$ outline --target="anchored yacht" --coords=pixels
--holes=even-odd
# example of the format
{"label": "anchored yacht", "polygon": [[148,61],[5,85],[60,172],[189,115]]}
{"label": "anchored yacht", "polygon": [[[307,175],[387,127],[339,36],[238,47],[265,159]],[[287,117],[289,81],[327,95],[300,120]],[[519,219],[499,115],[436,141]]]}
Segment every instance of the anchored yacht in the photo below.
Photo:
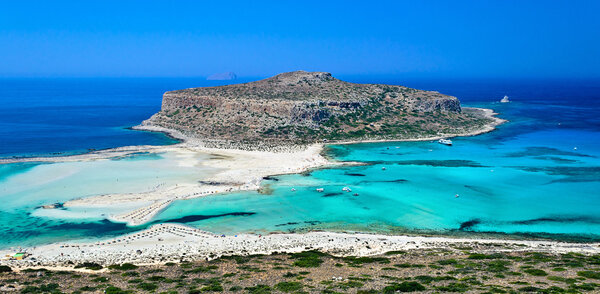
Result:
{"label": "anchored yacht", "polygon": [[448,139],[440,139],[439,138],[438,143],[449,146],[452,146],[452,141]]}

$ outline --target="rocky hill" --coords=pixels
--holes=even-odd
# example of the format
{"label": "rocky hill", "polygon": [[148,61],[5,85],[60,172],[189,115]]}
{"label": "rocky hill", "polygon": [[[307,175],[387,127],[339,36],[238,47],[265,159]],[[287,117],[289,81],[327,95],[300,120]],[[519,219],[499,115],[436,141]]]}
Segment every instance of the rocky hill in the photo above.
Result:
{"label": "rocky hill", "polygon": [[263,80],[248,83],[214,87],[193,88],[164,93],[161,111],[143,122],[142,126],[156,126],[179,131],[189,137],[199,138],[211,145],[228,144],[265,145],[269,146],[312,143],[319,141],[348,141],[370,139],[413,139],[437,136],[465,134],[481,129],[494,120],[478,111],[462,108],[457,98],[430,91],[423,91],[400,86],[377,84],[356,84],[335,79],[330,73],[297,71],[280,74]]}

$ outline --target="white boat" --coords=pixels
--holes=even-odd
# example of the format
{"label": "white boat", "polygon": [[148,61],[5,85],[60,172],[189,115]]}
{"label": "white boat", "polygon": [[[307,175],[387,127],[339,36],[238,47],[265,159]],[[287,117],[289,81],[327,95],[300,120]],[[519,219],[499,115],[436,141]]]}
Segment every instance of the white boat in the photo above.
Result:
{"label": "white boat", "polygon": [[351,192],[352,190],[348,187],[344,187],[343,186],[342,191],[348,192]]}
{"label": "white boat", "polygon": [[448,139],[440,139],[439,138],[438,143],[449,146],[452,146],[452,141]]}
{"label": "white boat", "polygon": [[323,192],[324,190],[324,188],[317,188],[316,191],[319,192]]}
{"label": "white boat", "polygon": [[291,188],[291,191],[294,192],[297,190],[295,188]]}
{"label": "white boat", "polygon": [[510,101],[509,102],[509,97],[505,95],[500,101],[502,103],[509,103]]}

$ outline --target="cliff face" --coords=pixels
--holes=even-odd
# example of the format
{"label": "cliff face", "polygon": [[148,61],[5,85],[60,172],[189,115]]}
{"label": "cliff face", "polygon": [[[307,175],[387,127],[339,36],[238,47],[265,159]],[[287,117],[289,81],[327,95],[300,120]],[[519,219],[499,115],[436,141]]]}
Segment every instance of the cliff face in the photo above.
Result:
{"label": "cliff face", "polygon": [[323,140],[343,140],[363,138],[408,138],[419,134],[429,135],[445,131],[449,128],[464,127],[464,122],[471,120],[469,115],[463,113],[457,98],[430,91],[422,91],[400,86],[349,83],[333,78],[330,73],[297,71],[282,74],[255,82],[217,87],[195,88],[164,93],[161,111],[143,123],[178,130],[188,135],[210,141],[271,144],[308,143]]}

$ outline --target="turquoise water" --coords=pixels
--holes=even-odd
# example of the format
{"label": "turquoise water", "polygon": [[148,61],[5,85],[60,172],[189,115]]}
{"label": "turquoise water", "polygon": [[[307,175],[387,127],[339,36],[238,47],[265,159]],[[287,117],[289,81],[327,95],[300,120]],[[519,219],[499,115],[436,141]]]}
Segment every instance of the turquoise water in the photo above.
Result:
{"label": "turquoise water", "polygon": [[[120,206],[42,210],[39,205],[107,193],[142,192],[161,184],[192,183],[212,172],[200,165],[204,158],[172,153],[146,154],[111,160],[47,164],[21,163],[0,165],[0,248],[15,246],[32,246],[58,241],[100,239],[143,229],[156,222],[180,222],[220,234],[284,232],[315,230],[356,231],[394,233],[422,233],[462,235],[483,234],[544,237],[566,240],[600,240],[600,137],[600,89],[592,84],[579,84],[569,87],[559,83],[529,85],[496,83],[447,85],[435,83],[431,85],[407,85],[422,88],[429,88],[457,96],[469,106],[492,108],[509,121],[493,132],[473,137],[453,138],[454,146],[449,147],[433,142],[397,142],[328,146],[328,155],[338,160],[359,161],[367,165],[313,171],[298,175],[279,176],[263,182],[272,188],[269,195],[252,192],[235,193],[175,202],[146,226],[132,227],[106,220],[107,215],[133,208]],[[26,136],[16,140],[26,147],[3,146],[10,157],[23,148],[23,154],[51,152],[41,147],[30,148]],[[87,143],[83,139],[72,151],[103,145],[94,139]],[[507,104],[485,102],[501,97],[508,92],[515,102]],[[117,139],[106,147],[128,145],[131,141]],[[69,152],[68,139],[60,143],[60,152]],[[351,187],[352,193],[342,191],[342,187]],[[318,193],[315,188],[323,188],[324,192]],[[8,127],[0,131],[11,132]]]}
{"label": "turquoise water", "polygon": [[[560,131],[551,135],[561,140],[545,141],[542,148],[539,140],[550,135],[543,132],[535,132],[508,140],[501,145],[487,145],[471,138],[455,139],[453,148],[430,142],[363,144],[329,147],[338,159],[368,162],[372,165],[313,171],[309,174],[280,176],[264,184],[274,189],[272,195],[262,195],[255,192],[239,193],[177,202],[160,215],[158,219],[170,219],[180,215],[221,215],[234,212],[254,213],[245,215],[218,217],[189,223],[200,228],[219,233],[294,231],[325,229],[342,230],[398,232],[425,231],[430,233],[489,232],[543,236],[549,234],[562,234],[556,238],[596,239],[600,230],[600,197],[598,193],[598,167],[600,154],[589,137],[600,138],[597,133]],[[352,192],[342,192],[343,187],[351,188]],[[315,188],[323,188],[325,192],[317,192]]]}
{"label": "turquoise water", "polygon": [[[273,189],[271,196],[248,192],[176,202],[157,218],[163,221],[183,215],[205,216],[188,224],[218,233],[324,230],[447,234],[458,235],[486,234],[549,238],[581,241],[600,240],[600,128],[600,122],[596,105],[586,98],[571,101],[571,106],[556,100],[552,103],[521,101],[508,104],[490,103],[471,103],[472,106],[492,108],[509,121],[493,132],[473,137],[453,138],[454,145],[450,147],[433,142],[394,142],[328,146],[328,154],[337,160],[362,162],[368,165],[342,168],[317,170],[301,175],[284,175],[264,183]],[[343,192],[342,187],[351,187],[352,193]],[[323,188],[324,192],[318,193],[315,188]]]}
{"label": "turquoise water", "polygon": [[39,206],[54,203],[62,203],[70,200],[104,194],[141,192],[150,191],[160,185],[169,186],[197,183],[197,178],[212,174],[215,170],[199,165],[208,155],[170,152],[163,153],[142,153],[123,158],[78,162],[67,162],[47,164],[31,163],[0,164],[0,199],[2,203],[0,210],[0,247],[23,246],[33,246],[57,241],[105,238],[145,228],[145,226],[134,228],[105,220],[108,215],[122,213],[151,203],[131,205],[97,205],[85,207],[72,207],[60,209],[44,209]]}

